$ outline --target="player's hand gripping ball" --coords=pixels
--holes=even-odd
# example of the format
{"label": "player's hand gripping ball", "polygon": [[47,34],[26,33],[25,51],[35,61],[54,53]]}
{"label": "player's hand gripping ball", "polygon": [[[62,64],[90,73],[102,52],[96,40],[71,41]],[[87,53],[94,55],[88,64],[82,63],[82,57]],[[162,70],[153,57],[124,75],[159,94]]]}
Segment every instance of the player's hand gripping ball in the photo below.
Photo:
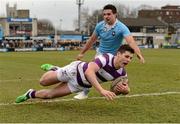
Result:
{"label": "player's hand gripping ball", "polygon": [[114,80],[111,85],[110,90],[116,94],[117,95],[123,94],[124,95],[128,94],[130,91],[130,89],[128,85],[128,78],[124,76],[122,77],[120,77]]}

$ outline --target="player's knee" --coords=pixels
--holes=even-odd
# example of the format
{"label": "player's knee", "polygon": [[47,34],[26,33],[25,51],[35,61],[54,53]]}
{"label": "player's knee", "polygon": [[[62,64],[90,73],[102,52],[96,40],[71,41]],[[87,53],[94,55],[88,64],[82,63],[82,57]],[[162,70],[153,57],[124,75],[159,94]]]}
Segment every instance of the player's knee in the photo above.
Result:
{"label": "player's knee", "polygon": [[49,86],[49,83],[52,82],[52,78],[54,74],[54,72],[50,71],[48,72],[47,72],[44,74],[42,76],[39,81],[40,85],[45,86]]}
{"label": "player's knee", "polygon": [[43,78],[41,78],[39,82],[41,84],[39,85],[46,86],[47,86],[47,80]]}

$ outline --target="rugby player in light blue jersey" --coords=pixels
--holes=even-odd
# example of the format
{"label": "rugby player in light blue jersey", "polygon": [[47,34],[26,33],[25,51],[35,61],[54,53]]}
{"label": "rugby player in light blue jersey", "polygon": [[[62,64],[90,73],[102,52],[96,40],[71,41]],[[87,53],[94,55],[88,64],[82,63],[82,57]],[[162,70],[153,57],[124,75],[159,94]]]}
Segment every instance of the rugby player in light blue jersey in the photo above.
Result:
{"label": "rugby player in light blue jersey", "polygon": [[[97,40],[99,37],[99,47],[97,50],[96,56],[102,54],[106,53],[110,53],[114,55],[116,54],[118,48],[122,45],[123,39],[125,39],[126,43],[130,45],[130,47],[134,49],[135,53],[136,53],[138,58],[139,58],[140,62],[144,63],[145,62],[144,58],[141,53],[141,52],[129,30],[128,27],[117,19],[117,11],[115,6],[110,4],[107,5],[103,7],[103,16],[104,20],[100,22],[96,25],[95,29],[92,35],[84,47],[81,51],[77,58],[79,60],[83,57],[86,51],[88,51]],[[78,99],[82,99],[87,98],[87,95],[89,91],[87,88],[84,92],[78,93],[74,98]]]}
{"label": "rugby player in light blue jersey", "polygon": [[[116,55],[113,55],[109,53],[107,53],[97,56],[96,59],[92,60],[91,62],[75,61],[63,67],[55,67],[48,71],[41,77],[40,82],[41,86],[46,86],[55,85],[55,87],[50,89],[44,89],[36,91],[36,90],[31,89],[29,90],[25,93],[24,94],[17,97],[15,102],[20,103],[25,101],[31,98],[35,98],[48,99],[65,96],[75,92],[78,92],[83,91],[84,88],[89,88],[93,86],[97,91],[97,92],[103,96],[108,100],[113,100],[116,96],[115,92],[113,92],[109,90],[104,89],[101,85],[101,83],[109,81],[112,81],[120,77],[127,77],[127,73],[125,69],[125,66],[129,64],[131,61],[133,57],[134,51],[129,45],[123,45],[116,51],[118,51]],[[121,92],[119,93],[125,94],[129,93],[129,88],[128,83],[127,81],[118,85],[116,91]]]}

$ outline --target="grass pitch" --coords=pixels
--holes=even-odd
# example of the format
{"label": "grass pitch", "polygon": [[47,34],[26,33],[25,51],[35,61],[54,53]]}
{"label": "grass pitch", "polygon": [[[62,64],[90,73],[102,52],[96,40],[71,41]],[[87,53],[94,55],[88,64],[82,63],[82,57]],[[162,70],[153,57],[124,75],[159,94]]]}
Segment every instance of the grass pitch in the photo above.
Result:
{"label": "grass pitch", "polygon": [[[180,50],[176,49],[144,49],[142,50],[146,60],[146,64],[140,64],[136,57],[130,65],[128,65],[127,70],[130,82],[131,92],[129,95],[174,92],[179,92],[176,94],[171,94],[152,96],[153,95],[134,97],[120,97],[110,102],[103,99],[99,99],[73,100],[62,101],[61,99],[71,99],[74,95],[55,99],[58,101],[42,102],[38,99],[31,101],[24,102],[27,104],[15,104],[14,102],[16,97],[20,95],[30,88],[39,89],[45,88],[38,84],[39,77],[45,72],[40,69],[40,64],[49,63],[60,66],[66,65],[75,59],[79,51],[67,51],[61,52],[57,51],[53,52],[18,52],[0,53],[0,122],[3,123],[44,123],[112,123],[180,123],[180,94],[178,94],[180,91]],[[96,51],[89,51],[84,58],[85,61],[90,61],[93,57]],[[100,96],[93,88],[89,94],[89,98],[100,97]],[[102,86],[109,89],[109,84],[107,83]]]}

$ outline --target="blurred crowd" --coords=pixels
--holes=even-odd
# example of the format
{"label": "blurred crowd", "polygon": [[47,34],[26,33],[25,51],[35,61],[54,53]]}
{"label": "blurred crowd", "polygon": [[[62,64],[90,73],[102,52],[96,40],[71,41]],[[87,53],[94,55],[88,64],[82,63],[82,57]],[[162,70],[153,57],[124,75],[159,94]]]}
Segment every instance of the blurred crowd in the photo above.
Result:
{"label": "blurred crowd", "polygon": [[0,43],[0,48],[23,48],[21,49],[26,48],[63,48],[65,50],[77,50],[81,47],[86,43],[85,41],[83,42],[76,40],[60,40],[56,41],[52,40],[24,40],[26,41],[20,40],[5,40],[1,42]]}

